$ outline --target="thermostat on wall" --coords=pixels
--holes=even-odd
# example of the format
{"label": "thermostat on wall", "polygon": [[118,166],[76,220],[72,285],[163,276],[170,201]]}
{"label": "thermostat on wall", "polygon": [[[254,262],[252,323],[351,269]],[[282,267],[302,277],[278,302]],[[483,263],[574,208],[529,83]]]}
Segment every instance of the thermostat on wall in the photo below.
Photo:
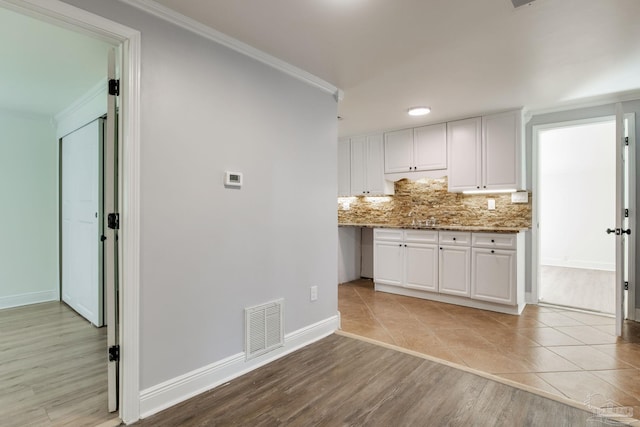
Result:
{"label": "thermostat on wall", "polygon": [[242,174],[243,173],[226,171],[225,174],[225,186],[240,187],[242,186],[243,177]]}

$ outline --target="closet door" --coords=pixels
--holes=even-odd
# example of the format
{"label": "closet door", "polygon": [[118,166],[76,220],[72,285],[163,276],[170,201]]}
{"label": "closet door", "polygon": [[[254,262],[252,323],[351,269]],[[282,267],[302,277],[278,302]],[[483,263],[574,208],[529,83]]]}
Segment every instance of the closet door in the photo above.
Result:
{"label": "closet door", "polygon": [[61,149],[61,168],[62,172],[61,193],[62,204],[61,215],[62,300],[97,327],[103,325],[103,298],[100,261],[101,209],[101,169],[100,156],[103,124],[100,118],[62,138]]}

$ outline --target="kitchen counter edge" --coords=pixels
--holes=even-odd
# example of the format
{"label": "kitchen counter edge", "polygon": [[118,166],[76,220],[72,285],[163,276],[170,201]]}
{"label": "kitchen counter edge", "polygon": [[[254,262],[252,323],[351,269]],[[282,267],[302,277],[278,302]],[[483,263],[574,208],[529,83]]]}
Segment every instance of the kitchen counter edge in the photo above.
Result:
{"label": "kitchen counter edge", "polygon": [[480,232],[512,233],[531,230],[527,228],[513,227],[498,227],[451,225],[421,226],[408,226],[384,224],[369,224],[347,223],[338,223],[338,227],[350,227],[373,228],[402,229],[429,230],[459,231]]}

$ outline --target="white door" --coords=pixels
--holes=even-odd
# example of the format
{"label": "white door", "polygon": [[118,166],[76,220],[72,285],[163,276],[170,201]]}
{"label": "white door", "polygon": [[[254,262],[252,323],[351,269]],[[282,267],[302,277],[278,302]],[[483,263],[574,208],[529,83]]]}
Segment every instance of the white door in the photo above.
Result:
{"label": "white door", "polygon": [[102,120],[96,120],[62,138],[62,228],[61,242],[62,246],[62,300],[96,326],[103,326],[103,295],[100,259],[101,212],[100,169],[100,151],[102,147]]}
{"label": "white door", "polygon": [[[621,336],[626,311],[625,302],[625,288],[629,282],[629,272],[635,269],[635,264],[629,252],[629,248],[635,245],[635,239],[630,239],[631,231],[630,214],[635,215],[635,211],[629,201],[634,200],[629,191],[630,182],[635,179],[635,168],[630,168],[629,147],[630,135],[629,128],[630,122],[634,123],[633,115],[623,115],[622,106],[619,102],[616,106],[616,200],[615,229],[607,229],[607,233],[615,235],[616,268],[615,293],[616,335]],[[629,307],[635,307],[634,302],[630,300]]]}
{"label": "white door", "polygon": [[[104,274],[106,302],[108,378],[108,408],[110,412],[115,412],[119,406],[120,368],[119,325],[119,308],[121,304],[118,288],[119,270],[118,263],[119,249],[118,242],[119,216],[115,216],[118,212],[118,151],[117,136],[118,124],[116,103],[118,96],[113,94],[110,86],[107,105],[107,116],[105,126],[104,155],[104,200],[103,219],[105,224],[103,241],[104,245]],[[110,49],[108,59],[108,78],[110,82],[117,82],[115,70],[115,50]],[[111,213],[112,219],[108,219]]]}

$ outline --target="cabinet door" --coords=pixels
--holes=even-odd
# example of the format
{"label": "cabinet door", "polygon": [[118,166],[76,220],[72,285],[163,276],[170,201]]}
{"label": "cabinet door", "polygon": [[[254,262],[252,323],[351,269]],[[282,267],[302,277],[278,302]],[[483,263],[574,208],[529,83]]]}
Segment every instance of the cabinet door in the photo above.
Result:
{"label": "cabinet door", "polygon": [[404,256],[405,286],[411,288],[429,291],[437,292],[438,288],[438,245],[417,244],[407,243],[404,248],[405,253]]}
{"label": "cabinet door", "polygon": [[440,246],[439,255],[439,292],[442,293],[468,297],[470,296],[470,247],[458,247]]}
{"label": "cabinet door", "polygon": [[358,195],[366,195],[366,164],[367,142],[366,137],[359,137],[357,138],[352,138],[350,143],[351,147],[351,157],[350,161],[351,169],[351,195],[355,196]]}
{"label": "cabinet door", "polygon": [[368,136],[367,139],[366,175],[366,190],[368,195],[381,195],[385,194],[384,163],[384,151],[383,134]]}
{"label": "cabinet door", "polygon": [[448,168],[448,186],[450,192],[481,189],[481,117],[474,118],[447,123]]}
{"label": "cabinet door", "polygon": [[446,123],[427,126],[414,129],[414,145],[413,162],[414,170],[435,170],[447,168],[447,132]]}
{"label": "cabinet door", "polygon": [[482,117],[483,142],[482,147],[482,174],[483,188],[492,189],[520,189],[520,177],[521,165],[520,156],[521,114],[519,110],[505,113]]}
{"label": "cabinet door", "polygon": [[338,140],[338,196],[351,196],[351,181],[350,172],[351,152],[349,139]]}
{"label": "cabinet door", "polygon": [[384,173],[406,172],[414,170],[413,153],[413,145],[414,139],[413,128],[403,130],[385,133],[384,138]]}
{"label": "cabinet door", "polygon": [[496,250],[481,248],[472,248],[472,278],[471,297],[475,299],[505,304],[516,305],[516,251]]}
{"label": "cabinet door", "polygon": [[382,241],[374,241],[374,281],[377,283],[400,286],[402,285],[403,261],[403,254],[404,249],[402,244],[398,242]]}

